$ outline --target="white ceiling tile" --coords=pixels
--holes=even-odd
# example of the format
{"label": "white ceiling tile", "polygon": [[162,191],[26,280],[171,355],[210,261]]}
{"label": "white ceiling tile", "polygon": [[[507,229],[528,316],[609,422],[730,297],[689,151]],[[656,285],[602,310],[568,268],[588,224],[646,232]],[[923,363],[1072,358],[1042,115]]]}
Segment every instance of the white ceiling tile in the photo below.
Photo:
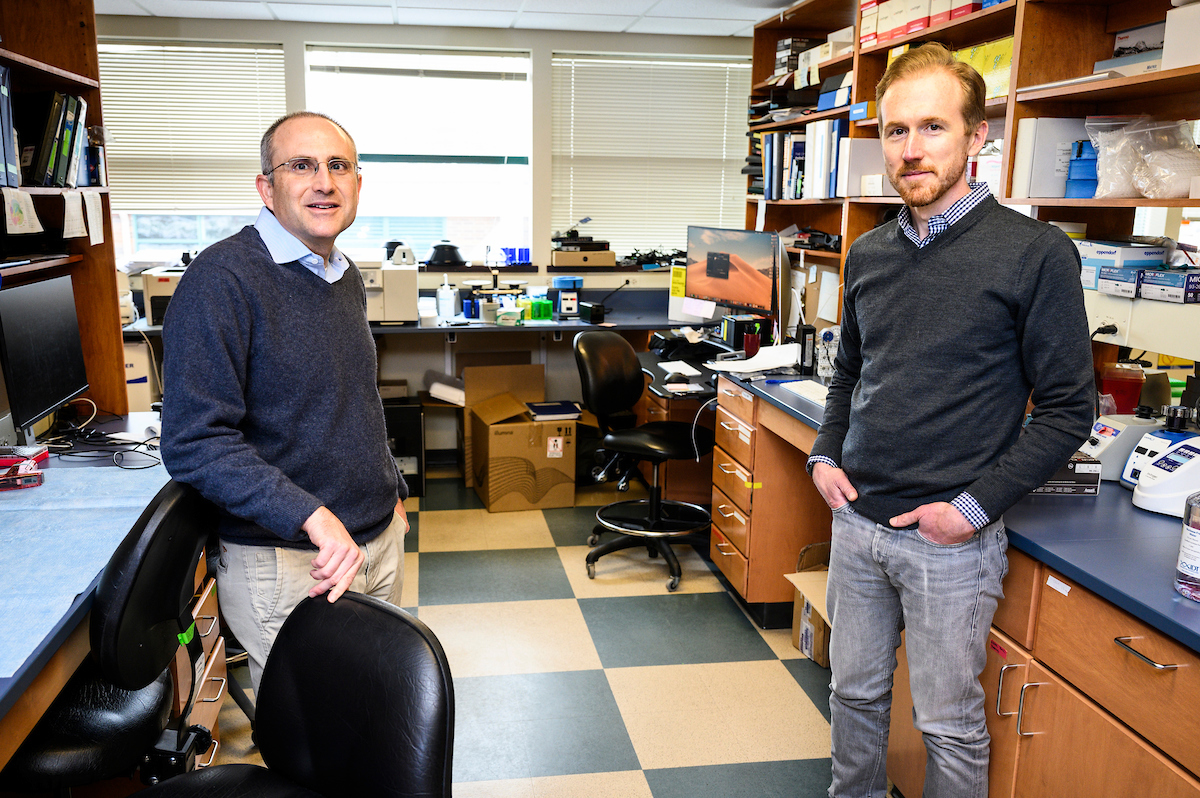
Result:
{"label": "white ceiling tile", "polygon": [[647,15],[651,17],[664,17],[741,20],[751,22],[757,22],[771,16],[781,8],[789,7],[792,3],[786,2],[782,4],[768,0],[748,0],[744,2],[731,2],[727,0],[660,0]]}
{"label": "white ceiling tile", "polygon": [[397,22],[402,25],[427,26],[505,28],[512,26],[517,13],[512,11],[471,10],[414,8],[398,8],[397,13]]}
{"label": "white ceiling tile", "polygon": [[521,0],[399,0],[396,4],[401,12],[409,8],[470,10],[483,11],[508,11],[515,12],[521,8]]}
{"label": "white ceiling tile", "polygon": [[393,13],[391,7],[352,5],[325,5],[269,2],[268,7],[280,21],[299,22],[370,24],[380,24],[387,25],[393,23]]}
{"label": "white ceiling tile", "polygon": [[632,23],[636,21],[638,17],[626,16],[543,13],[534,13],[522,12],[517,19],[516,27],[523,29],[563,30],[596,32],[622,32]]}
{"label": "white ceiling tile", "polygon": [[627,29],[631,33],[687,35],[728,36],[736,34],[748,27],[748,23],[737,20],[669,18],[665,17],[644,17]]}
{"label": "white ceiling tile", "polygon": [[138,0],[139,4],[155,16],[187,18],[242,20],[240,19],[269,20],[271,17],[264,4],[255,0],[247,2],[234,2],[226,0]]}
{"label": "white ceiling tile", "polygon": [[526,0],[521,7],[524,12],[600,15],[623,15],[640,16],[649,12],[656,4],[656,0]]}
{"label": "white ceiling tile", "polygon": [[278,3],[273,0],[264,0],[269,6],[284,5],[329,6],[340,6],[383,7],[390,10],[393,6],[392,0],[288,0],[284,3]]}
{"label": "white ceiling tile", "polygon": [[94,7],[95,14],[100,15],[128,15],[149,16],[148,12],[139,6],[131,0],[96,0]]}

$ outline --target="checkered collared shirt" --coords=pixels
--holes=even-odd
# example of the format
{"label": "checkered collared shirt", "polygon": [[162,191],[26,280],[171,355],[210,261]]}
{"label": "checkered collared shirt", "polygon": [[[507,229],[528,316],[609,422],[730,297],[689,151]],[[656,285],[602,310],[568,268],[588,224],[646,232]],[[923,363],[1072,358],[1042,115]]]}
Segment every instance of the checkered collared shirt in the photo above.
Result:
{"label": "checkered collared shirt", "polygon": [[906,205],[902,208],[897,220],[901,231],[919,248],[923,247],[964,217],[982,201],[991,194],[988,185],[983,182],[971,182],[969,193],[957,201],[943,213],[933,216],[928,223],[928,235],[922,240],[912,221],[911,209]]}

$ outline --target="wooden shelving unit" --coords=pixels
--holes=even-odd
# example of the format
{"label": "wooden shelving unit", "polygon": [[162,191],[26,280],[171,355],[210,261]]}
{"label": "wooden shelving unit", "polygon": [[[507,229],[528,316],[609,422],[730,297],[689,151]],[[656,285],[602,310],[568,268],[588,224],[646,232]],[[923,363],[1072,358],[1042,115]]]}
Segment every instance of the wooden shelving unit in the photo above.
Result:
{"label": "wooden shelving unit", "polygon": [[[1099,114],[1150,114],[1172,119],[1200,119],[1200,65],[1144,75],[1034,90],[1023,88],[1090,75],[1095,61],[1111,57],[1115,32],[1164,20],[1171,0],[1086,0],[1076,3],[1041,0],[1009,0],[998,5],[867,49],[856,46],[847,66],[854,72],[852,102],[874,100],[874,88],[886,68],[888,50],[898,45],[937,41],[957,49],[1011,36],[1015,39],[1009,93],[986,102],[986,112],[993,131],[1002,130],[1006,143],[999,200],[1010,204],[1036,207],[1036,217],[1048,221],[1088,222],[1088,235],[1101,238],[1131,235],[1136,207],[1172,208],[1197,206],[1200,200],[1096,199],[1010,199],[1015,131],[1020,120],[1031,116],[1076,117]],[[805,0],[759,23],[755,28],[753,76],[757,97],[770,86],[777,40],[790,36],[820,38],[858,20],[858,0]],[[767,201],[765,229],[780,230],[792,224],[842,234],[844,254],[858,236],[874,227],[902,201],[893,197],[823,200]],[[846,109],[834,110],[751,127],[753,131],[802,130],[806,123],[836,116]],[[870,119],[852,122],[848,134],[854,138],[878,138],[878,123]],[[760,197],[747,196],[746,228],[754,227]],[[1195,313],[1200,331],[1200,309],[1189,307]],[[1170,343],[1164,342],[1162,351],[1170,352]]]}
{"label": "wooden shelving unit", "polygon": [[[13,94],[55,89],[84,97],[88,104],[87,125],[103,124],[93,0],[0,0],[0,62],[10,68]],[[91,397],[102,410],[118,414],[128,412],[122,340],[107,188],[100,188],[104,207],[104,243],[92,247],[89,237],[65,240],[65,257],[4,269],[4,286],[28,283],[67,272],[72,279]],[[64,189],[28,187],[43,226],[49,230],[62,227]],[[15,239],[5,240],[6,255],[21,255]]]}

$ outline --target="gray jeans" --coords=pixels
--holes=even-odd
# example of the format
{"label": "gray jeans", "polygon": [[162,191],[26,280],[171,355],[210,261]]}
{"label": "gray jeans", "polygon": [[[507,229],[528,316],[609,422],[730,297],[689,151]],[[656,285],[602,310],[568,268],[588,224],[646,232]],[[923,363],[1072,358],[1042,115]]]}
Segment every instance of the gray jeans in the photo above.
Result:
{"label": "gray jeans", "polygon": [[873,523],[846,506],[834,512],[827,598],[832,628],[830,644],[833,781],[829,794],[835,798],[882,798],[886,792],[886,761],[893,678],[901,630],[905,629],[915,726],[923,735],[928,755],[924,792],[925,798],[986,798],[990,741],[985,722],[984,694],[978,678],[986,663],[986,640],[1007,570],[1007,537],[1002,520],[991,523],[963,543],[945,546],[929,542],[915,530],[899,530]]}
{"label": "gray jeans", "polygon": [[[249,665],[253,691],[257,694],[265,662],[281,626],[291,612],[306,596],[315,583],[310,574],[315,550],[237,544],[222,541],[217,571],[218,602],[225,622],[249,655]],[[385,530],[360,548],[365,554],[365,559],[352,583],[351,590],[379,598],[398,606],[403,582],[404,554],[403,539],[409,525],[397,514]]]}

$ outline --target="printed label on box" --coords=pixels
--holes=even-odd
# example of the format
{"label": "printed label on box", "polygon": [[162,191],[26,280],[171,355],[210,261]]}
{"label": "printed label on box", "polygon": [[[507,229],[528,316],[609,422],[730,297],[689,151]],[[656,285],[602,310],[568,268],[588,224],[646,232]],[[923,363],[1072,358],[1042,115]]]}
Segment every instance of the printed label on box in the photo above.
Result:
{"label": "printed label on box", "polygon": [[547,438],[547,451],[546,456],[549,458],[562,458],[564,450],[563,441],[562,437],[551,436]]}

